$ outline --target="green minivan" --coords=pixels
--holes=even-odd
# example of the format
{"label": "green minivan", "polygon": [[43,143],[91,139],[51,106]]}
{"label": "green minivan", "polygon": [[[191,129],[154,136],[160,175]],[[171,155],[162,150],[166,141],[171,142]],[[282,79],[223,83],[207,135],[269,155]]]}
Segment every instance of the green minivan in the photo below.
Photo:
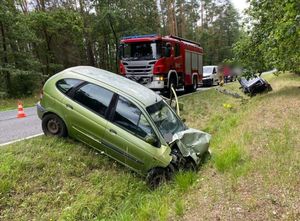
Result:
{"label": "green minivan", "polygon": [[196,169],[208,152],[210,134],[186,127],[182,121],[164,99],[153,91],[141,85],[122,76],[103,70],[87,66],[79,66],[64,70],[48,79],[43,88],[40,101],[37,105],[38,116],[42,121],[42,129],[46,135],[55,135],[59,137],[70,136],[98,150],[102,153],[125,165],[140,174],[146,176],[147,181],[151,187],[155,187],[165,180],[171,177],[174,171],[181,169]]}

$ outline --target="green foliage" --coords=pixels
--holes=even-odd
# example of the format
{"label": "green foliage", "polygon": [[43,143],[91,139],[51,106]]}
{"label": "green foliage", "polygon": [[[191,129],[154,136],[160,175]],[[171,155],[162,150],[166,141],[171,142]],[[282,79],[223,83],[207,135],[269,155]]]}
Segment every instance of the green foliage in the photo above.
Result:
{"label": "green foliage", "polygon": [[24,71],[16,69],[12,69],[14,70],[10,71],[11,75],[10,96],[13,97],[26,97],[31,95],[35,92],[42,87],[42,77],[40,73],[36,73],[28,71]]}
{"label": "green foliage", "polygon": [[196,40],[202,44],[205,53],[204,58],[204,65],[217,65],[222,62],[233,57],[232,46],[238,39],[240,31],[239,30],[239,18],[238,13],[230,1],[222,1],[222,5],[216,1],[205,1],[205,18],[203,22],[203,26],[199,27],[196,31]]}
{"label": "green foliage", "polygon": [[[63,0],[53,1],[20,1],[4,0],[0,7],[0,92],[1,96],[19,96],[15,92],[16,79],[24,79],[24,76],[39,75],[44,79],[68,67],[80,65],[90,65],[118,73],[118,59],[117,54],[119,41],[122,36],[137,34],[145,34],[156,33],[164,35],[175,34],[193,40],[200,41],[205,51],[204,64],[217,63],[232,57],[231,46],[237,40],[239,26],[237,13],[229,0],[222,1],[222,5],[216,0],[195,1],[177,0],[159,1],[160,8],[156,0],[106,1],[97,0],[93,1],[81,1],[76,2]],[[32,93],[33,89],[29,89],[27,83],[32,82],[29,78],[24,83],[21,93],[28,94]],[[169,32],[170,25],[176,29],[175,33]],[[202,6],[203,14],[198,14]],[[13,77],[19,73],[21,77]],[[40,86],[41,82],[34,84]]]}
{"label": "green foliage", "polygon": [[236,60],[253,72],[261,72],[267,69],[276,67],[278,70],[300,72],[300,46],[299,42],[300,36],[300,18],[299,14],[300,8],[300,2],[296,0],[272,0],[260,1],[252,0],[250,3],[250,7],[248,10],[249,21],[247,25],[248,29],[245,34],[235,46],[234,50]]}

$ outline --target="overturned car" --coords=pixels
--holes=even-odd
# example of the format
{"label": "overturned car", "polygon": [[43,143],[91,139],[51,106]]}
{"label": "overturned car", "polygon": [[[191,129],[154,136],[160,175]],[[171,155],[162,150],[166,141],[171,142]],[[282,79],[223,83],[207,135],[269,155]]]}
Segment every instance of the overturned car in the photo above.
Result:
{"label": "overturned car", "polygon": [[80,66],[67,69],[53,76],[45,83],[40,101],[37,105],[38,115],[42,121],[42,129],[46,135],[53,135],[61,137],[70,136],[96,149],[140,174],[145,176],[148,183],[151,187],[155,187],[165,180],[170,178],[176,170],[185,169],[196,169],[208,154],[210,135],[204,132],[188,128],[173,110],[161,96],[141,85],[123,77],[100,69],[84,66]]}
{"label": "overturned car", "polygon": [[239,80],[239,82],[241,86],[242,91],[250,96],[255,96],[256,94],[265,92],[272,91],[272,87],[271,86],[266,80],[259,76],[254,75],[252,78],[246,79],[245,77],[241,77]]}

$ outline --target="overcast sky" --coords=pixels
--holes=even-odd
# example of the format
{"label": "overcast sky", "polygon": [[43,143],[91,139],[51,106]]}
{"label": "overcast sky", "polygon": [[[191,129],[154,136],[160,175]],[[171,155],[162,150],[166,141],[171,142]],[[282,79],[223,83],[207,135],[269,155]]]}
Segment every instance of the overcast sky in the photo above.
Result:
{"label": "overcast sky", "polygon": [[241,16],[243,11],[243,10],[249,6],[249,3],[247,3],[247,0],[231,0],[231,1],[240,14]]}

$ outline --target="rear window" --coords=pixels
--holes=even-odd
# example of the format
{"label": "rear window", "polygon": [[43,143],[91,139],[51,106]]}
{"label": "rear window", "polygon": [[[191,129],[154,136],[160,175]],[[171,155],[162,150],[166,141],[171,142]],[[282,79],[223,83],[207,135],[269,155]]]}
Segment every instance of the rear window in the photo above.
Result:
{"label": "rear window", "polygon": [[74,87],[81,83],[82,81],[78,79],[63,79],[59,80],[56,84],[57,88],[63,93],[65,94],[69,91]]}

